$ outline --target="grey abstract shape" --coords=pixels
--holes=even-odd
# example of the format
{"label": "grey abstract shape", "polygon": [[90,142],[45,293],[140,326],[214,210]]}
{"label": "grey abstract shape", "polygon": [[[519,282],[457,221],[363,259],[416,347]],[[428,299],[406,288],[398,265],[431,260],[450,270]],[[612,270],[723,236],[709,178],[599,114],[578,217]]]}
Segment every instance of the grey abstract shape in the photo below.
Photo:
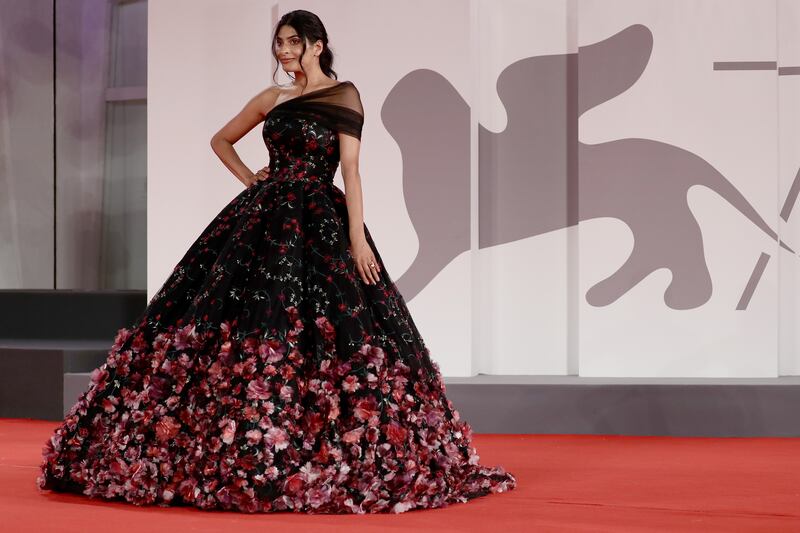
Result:
{"label": "grey abstract shape", "polygon": [[[592,145],[579,143],[580,175],[579,200],[581,221],[599,217],[615,217],[626,223],[634,234],[634,250],[620,269],[588,290],[586,298],[590,304],[598,306],[611,304],[656,269],[667,268],[672,272],[672,279],[664,294],[664,302],[673,309],[692,309],[704,304],[712,295],[712,283],[703,252],[702,234],[695,218],[688,206],[687,197],[689,188],[699,185],[714,191],[757,227],[787,250],[791,251],[735,186],[709,163],[690,151],[658,141],[630,138]],[[579,49],[579,100],[582,111],[595,106],[601,94],[606,100],[616,95],[608,90],[613,80],[636,80],[645,69],[652,48],[652,35],[646,26],[633,25],[604,41]]]}
{"label": "grey abstract shape", "polygon": [[787,222],[790,215],[797,200],[798,195],[800,192],[800,168],[798,171],[794,179],[791,187],[788,193],[781,210],[780,217]]}
{"label": "grey abstract shape", "polygon": [[[673,278],[664,295],[665,304],[674,309],[691,309],[705,304],[712,294],[712,281],[705,261],[701,230],[687,203],[688,189],[698,184],[713,190],[768,236],[779,242],[778,236],[734,185],[704,159],[682,148],[649,139],[629,138],[591,145],[578,142],[578,120],[581,114],[625,92],[639,79],[650,58],[653,41],[650,29],[637,23],[598,43],[580,47],[578,54],[563,54],[525,58],[506,67],[497,80],[497,93],[507,112],[507,127],[496,134],[479,125],[479,248],[485,248],[565,228],[593,218],[612,217],[627,223],[634,235],[634,248],[629,258],[615,273],[591,287],[585,298],[590,305],[605,306],[614,302],[651,273],[663,267],[670,270]],[[414,297],[452,258],[469,249],[469,106],[440,74],[422,69],[406,75],[389,94],[382,109],[383,122],[402,150],[405,203],[420,240],[420,251],[408,271],[396,282],[407,300]]]}
{"label": "grey abstract shape", "polygon": [[777,61],[718,61],[713,63],[713,70],[777,70],[778,76],[796,75],[800,75],[800,66],[792,66],[778,67]]}
{"label": "grey abstract shape", "polygon": [[417,70],[400,79],[388,95],[381,113],[382,121],[401,149],[403,174],[403,195],[408,213],[419,238],[419,250],[413,265],[396,283],[401,293],[409,300],[423,289],[455,257],[470,247],[470,108],[454,88],[433,70]]}
{"label": "grey abstract shape", "polygon": [[738,71],[745,70],[777,70],[777,61],[715,61],[713,64],[713,70],[734,70]]}
{"label": "grey abstract shape", "polygon": [[766,253],[762,252],[744,289],[736,308],[736,310],[746,310],[757,286],[766,268],[770,255]]}

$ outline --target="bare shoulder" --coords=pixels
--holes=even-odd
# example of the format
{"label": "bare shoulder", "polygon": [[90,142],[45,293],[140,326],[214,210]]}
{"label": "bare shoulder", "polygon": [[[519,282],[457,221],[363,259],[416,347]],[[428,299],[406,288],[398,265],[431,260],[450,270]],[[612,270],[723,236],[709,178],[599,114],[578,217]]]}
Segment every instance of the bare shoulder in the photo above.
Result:
{"label": "bare shoulder", "polygon": [[283,92],[283,88],[279,85],[273,84],[262,91],[258,96],[261,101],[263,105],[267,109],[271,107],[279,100],[280,96]]}
{"label": "bare shoulder", "polygon": [[268,90],[274,91],[276,95],[291,93],[295,89],[295,85],[291,83],[287,83],[283,84],[273,84]]}
{"label": "bare shoulder", "polygon": [[270,101],[269,104],[269,108],[284,101],[298,96],[299,92],[297,86],[290,82],[285,84],[275,84],[268,88]]}

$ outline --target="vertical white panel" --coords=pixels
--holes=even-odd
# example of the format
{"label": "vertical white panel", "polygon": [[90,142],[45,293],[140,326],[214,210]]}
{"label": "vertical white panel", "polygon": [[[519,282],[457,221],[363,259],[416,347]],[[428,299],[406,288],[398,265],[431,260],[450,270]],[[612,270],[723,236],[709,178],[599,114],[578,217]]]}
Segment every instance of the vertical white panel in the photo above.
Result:
{"label": "vertical white panel", "polygon": [[[581,198],[581,215],[595,217],[580,224],[581,376],[647,376],[768,377],[777,375],[777,265],[780,254],[775,242],[735,207],[739,192],[773,230],[777,228],[776,107],[776,78],[774,68],[714,70],[714,62],[758,61],[775,62],[775,2],[714,0],[661,2],[656,0],[580,0],[579,7],[581,58],[581,98],[588,103],[592,91],[609,93],[585,112],[578,123],[581,148],[580,184],[582,193],[601,183],[594,197]],[[639,57],[617,66],[619,55],[646,50],[647,40],[634,39],[589,56],[582,49],[610,38],[627,28],[635,34],[652,33],[652,52],[637,73]],[[647,262],[657,256],[670,263],[677,259],[703,259],[710,276],[712,294],[703,302],[701,267],[678,272]],[[627,260],[637,239],[651,251],[635,255],[634,269],[619,278],[621,286],[587,294],[592,287],[618,271]],[[762,252],[770,256],[745,310],[736,310]],[[696,240],[696,232],[676,231],[691,218],[696,218],[703,241]],[[667,305],[665,292],[672,281],[681,289],[666,295],[688,305]],[[650,274],[628,289],[623,288],[639,270]],[[690,248],[692,242],[702,242],[702,251]],[[636,221],[631,228],[620,212]],[[599,68],[583,61],[597,60]]]}
{"label": "vertical white panel", "polygon": [[[800,250],[800,204],[798,197],[800,186],[800,37],[797,32],[800,27],[800,3],[793,0],[777,0],[778,62],[779,71],[778,82],[779,169],[779,202],[778,207],[781,211],[781,236],[796,249]],[[800,258],[787,254],[781,254],[780,271],[780,348],[779,375],[800,375],[800,277]]]}
{"label": "vertical white panel", "polygon": [[[513,145],[511,157],[499,158],[491,165],[484,165],[480,178],[489,193],[479,199],[483,204],[481,226],[499,226],[489,232],[496,241],[480,249],[481,291],[477,303],[481,318],[476,325],[484,332],[478,351],[480,359],[474,371],[492,374],[567,374],[568,302],[568,262],[566,176],[566,156],[561,139],[568,120],[565,96],[568,90],[568,80],[559,66],[566,63],[568,53],[575,53],[569,46],[567,2],[546,0],[493,2],[481,0],[479,4],[479,26],[475,38],[479,43],[480,91],[477,102],[479,124],[488,131],[479,157],[488,158],[495,152],[505,154],[497,144]],[[545,195],[559,214],[560,224],[542,231],[542,215],[535,206]],[[509,216],[519,220],[527,233],[510,234],[497,220]],[[515,86],[506,86],[505,102],[499,93],[502,76],[512,79]],[[555,127],[550,129],[541,125],[554,120]],[[517,139],[503,137],[508,130]]]}

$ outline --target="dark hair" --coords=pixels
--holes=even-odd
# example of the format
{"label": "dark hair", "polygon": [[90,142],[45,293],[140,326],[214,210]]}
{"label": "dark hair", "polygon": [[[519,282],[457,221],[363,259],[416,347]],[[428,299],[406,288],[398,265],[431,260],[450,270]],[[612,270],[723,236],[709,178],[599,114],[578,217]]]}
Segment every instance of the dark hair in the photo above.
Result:
{"label": "dark hair", "polygon": [[[288,25],[294,28],[303,41],[303,46],[301,56],[298,60],[301,68],[305,72],[301,60],[307,49],[306,41],[313,43],[320,39],[324,47],[319,57],[320,69],[328,76],[338,79],[336,72],[332,69],[333,61],[333,54],[328,44],[327,32],[320,18],[315,14],[309,11],[299,9],[284,14],[277,23],[270,46],[272,55],[279,65],[278,57],[274,48],[278,33],[282,26]],[[277,72],[278,64],[273,73],[273,82]]]}

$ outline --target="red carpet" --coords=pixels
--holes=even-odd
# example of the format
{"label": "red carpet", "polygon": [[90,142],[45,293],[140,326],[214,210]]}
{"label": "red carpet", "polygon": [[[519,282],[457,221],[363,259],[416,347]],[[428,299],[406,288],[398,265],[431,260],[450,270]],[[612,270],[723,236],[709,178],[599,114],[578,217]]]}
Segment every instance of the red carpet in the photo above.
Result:
{"label": "red carpet", "polygon": [[382,531],[446,532],[487,531],[506,533],[531,531],[800,531],[800,438],[677,438],[559,435],[475,435],[475,445],[484,465],[501,464],[517,476],[518,488],[508,493],[491,495],[443,509],[412,511],[397,515],[304,515],[287,513],[251,515],[184,508],[141,507],[56,493],[39,493],[35,485],[41,447],[57,423],[20,419],[0,419],[0,511],[4,531],[67,532],[113,529],[117,531],[190,531],[215,532],[251,530],[256,531]]}

